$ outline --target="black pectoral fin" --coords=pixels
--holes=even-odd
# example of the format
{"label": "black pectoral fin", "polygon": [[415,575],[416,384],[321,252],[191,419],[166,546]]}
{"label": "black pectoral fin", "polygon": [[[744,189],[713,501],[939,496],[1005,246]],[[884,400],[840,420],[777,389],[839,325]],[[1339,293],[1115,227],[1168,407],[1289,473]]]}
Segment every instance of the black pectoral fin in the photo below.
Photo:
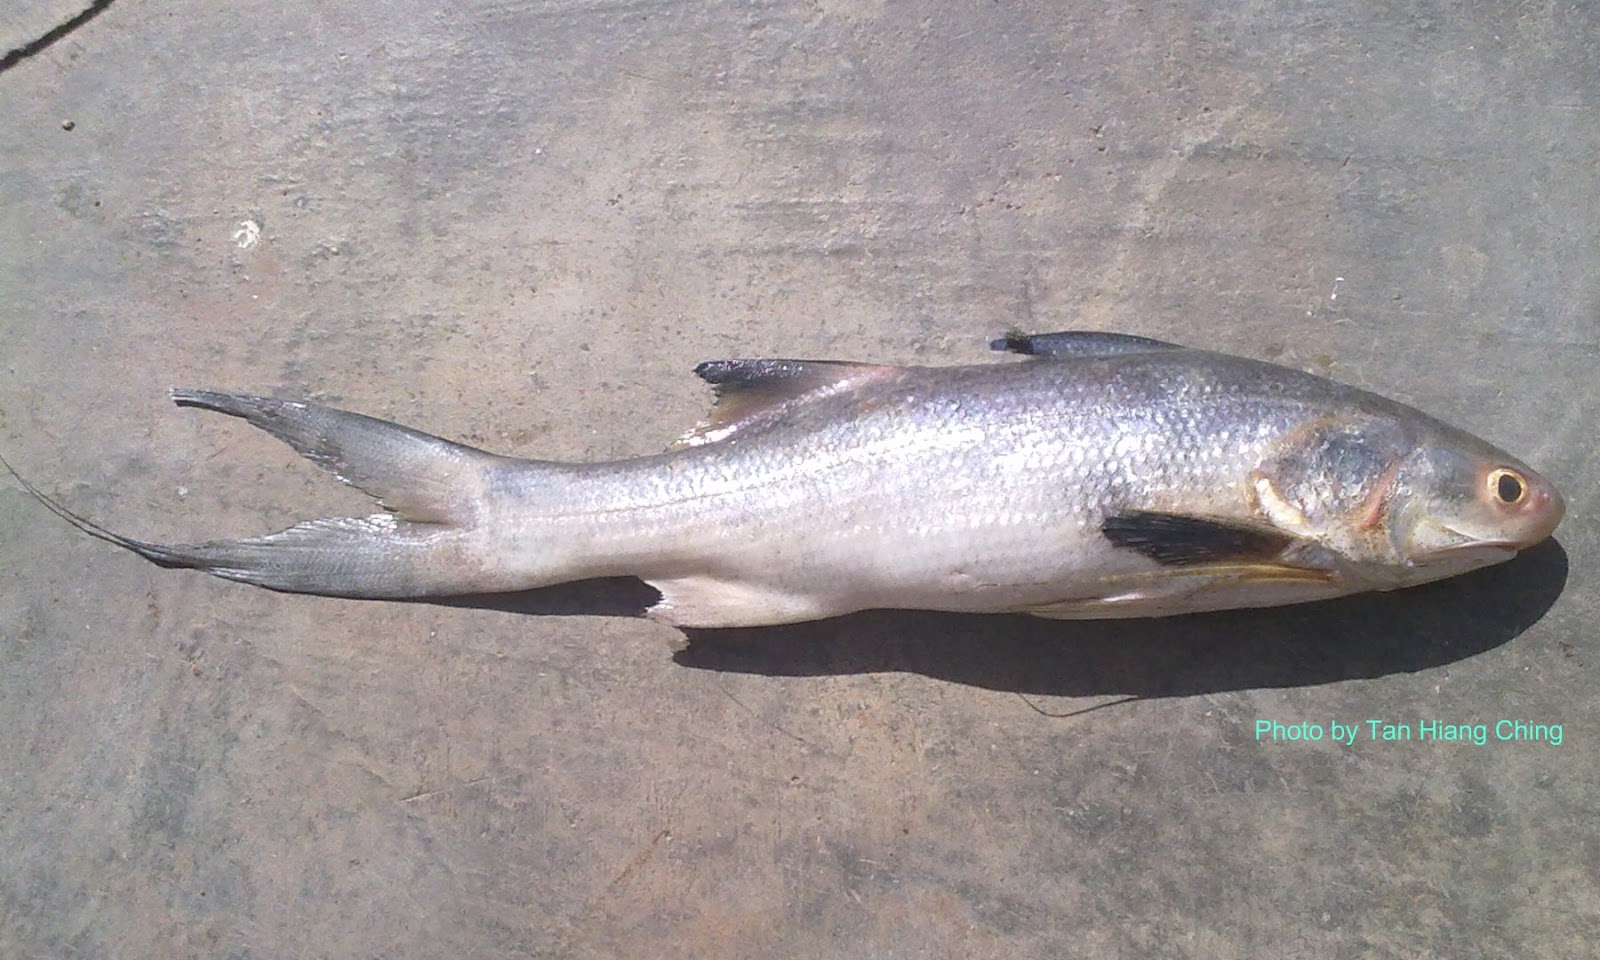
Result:
{"label": "black pectoral fin", "polygon": [[1102,533],[1116,546],[1134,550],[1163,565],[1188,566],[1220,563],[1267,562],[1275,560],[1293,543],[1294,538],[1273,529],[1234,522],[1187,515],[1140,511],[1128,511],[1108,516],[1101,524]]}
{"label": "black pectoral fin", "polygon": [[991,350],[1049,358],[1106,356],[1185,348],[1176,344],[1133,335],[1090,331],[1070,331],[1030,335],[1017,331],[1009,331],[1004,337],[991,341]]}

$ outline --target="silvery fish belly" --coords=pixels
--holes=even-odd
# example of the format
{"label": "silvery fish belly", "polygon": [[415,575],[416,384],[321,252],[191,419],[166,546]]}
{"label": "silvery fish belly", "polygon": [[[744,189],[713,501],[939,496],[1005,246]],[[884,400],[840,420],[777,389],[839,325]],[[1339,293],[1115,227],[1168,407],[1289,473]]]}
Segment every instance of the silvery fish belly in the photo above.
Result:
{"label": "silvery fish belly", "polygon": [[747,626],[807,620],[876,607],[1024,613],[1063,618],[1133,617],[1283,604],[1418,584],[1499,562],[1551,535],[1565,508],[1556,490],[1529,467],[1491,445],[1396,402],[1296,370],[1135,337],[1093,332],[1006,337],[995,348],[1023,356],[983,365],[934,368],[791,360],[714,360],[697,369],[718,395],[711,416],[663,454],[620,462],[572,464],[501,457],[367,417],[305,403],[200,391],[174,391],[175,401],[244,418],[379,500],[386,511],[369,517],[314,520],[272,535],[171,547],[114,534],[42,499],[77,526],[156,562],[286,591],[351,597],[394,598],[519,590],[592,577],[637,575],[662,593],[650,616],[683,627]]}

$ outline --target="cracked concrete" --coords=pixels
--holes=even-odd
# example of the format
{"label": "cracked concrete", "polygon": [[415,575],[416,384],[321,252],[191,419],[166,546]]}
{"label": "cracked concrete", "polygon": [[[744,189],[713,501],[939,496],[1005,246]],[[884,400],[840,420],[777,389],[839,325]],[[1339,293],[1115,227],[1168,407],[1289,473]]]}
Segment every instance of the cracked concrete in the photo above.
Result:
{"label": "cracked concrete", "polygon": [[[88,515],[135,535],[182,540],[257,531],[365,505],[267,437],[165,403],[169,385],[237,388],[330,401],[500,451],[573,460],[650,453],[696,421],[707,398],[688,370],[708,357],[790,355],[928,362],[976,361],[1005,327],[1118,329],[1294,363],[1407,400],[1517,452],[1554,479],[1570,502],[1558,541],[1499,570],[1402,594],[1294,609],[1115,625],[878,612],[810,626],[704,635],[675,655],[665,628],[615,615],[640,599],[622,582],[486,608],[360,603],[277,595],[152,567],[71,531],[8,482],[0,500],[0,956],[831,957],[1588,956],[1599,933],[1595,726],[1597,309],[1600,305],[1600,50],[1588,8],[1552,2],[1478,11],[1416,4],[1239,7],[1183,2],[1094,10],[1048,4],[525,2],[325,4],[122,4],[0,75],[1,450],[28,477]],[[1504,718],[1564,725],[1564,743],[1262,742],[1255,723]]]}
{"label": "cracked concrete", "polygon": [[92,20],[110,6],[115,0],[94,0],[88,4],[69,0],[29,0],[0,12],[0,73],[46,50]]}

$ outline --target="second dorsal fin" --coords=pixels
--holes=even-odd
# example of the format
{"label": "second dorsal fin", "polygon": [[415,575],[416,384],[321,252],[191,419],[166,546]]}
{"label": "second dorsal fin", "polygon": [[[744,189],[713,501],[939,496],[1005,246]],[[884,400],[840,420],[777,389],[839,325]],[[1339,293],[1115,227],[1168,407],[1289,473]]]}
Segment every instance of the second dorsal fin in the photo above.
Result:
{"label": "second dorsal fin", "polygon": [[1029,335],[1013,330],[990,344],[992,350],[1049,358],[1107,356],[1165,350],[1186,349],[1177,344],[1134,335],[1091,331],[1070,331]]}
{"label": "second dorsal fin", "polygon": [[703,421],[674,443],[674,447],[699,446],[768,425],[799,404],[842,393],[895,374],[900,367],[852,362],[775,359],[735,359],[702,362],[694,372],[713,386],[716,398],[714,408]]}

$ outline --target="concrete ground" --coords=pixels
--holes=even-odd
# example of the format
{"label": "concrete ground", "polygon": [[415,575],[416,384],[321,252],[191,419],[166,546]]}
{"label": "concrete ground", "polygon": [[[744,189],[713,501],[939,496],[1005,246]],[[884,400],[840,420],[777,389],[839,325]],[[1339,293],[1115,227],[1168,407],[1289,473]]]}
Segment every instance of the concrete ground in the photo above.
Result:
{"label": "concrete ground", "polygon": [[[702,358],[793,355],[937,363],[975,361],[1004,327],[1120,329],[1299,365],[1409,401],[1513,450],[1551,476],[1570,502],[1558,539],[1502,568],[1406,593],[1291,609],[1105,625],[896,612],[699,637],[673,655],[673,630],[625,616],[647,592],[624,581],[541,593],[496,609],[304,599],[158,569],[71,530],[8,481],[0,485],[0,957],[1589,957],[1599,936],[1596,434],[1600,411],[1600,16],[1580,3],[1143,4],[792,2],[120,2],[0,70],[0,451],[27,477],[88,515],[132,534],[176,541],[263,531],[365,503],[246,426],[169,406],[169,385],[214,386],[325,400],[507,453],[586,460],[652,453],[698,418],[708,393],[688,372]],[[1493,723],[1561,724],[1563,741],[1374,742],[1365,721]],[[1258,740],[1260,721],[1361,724],[1355,744]],[[5,19],[12,47],[34,28]]]}

